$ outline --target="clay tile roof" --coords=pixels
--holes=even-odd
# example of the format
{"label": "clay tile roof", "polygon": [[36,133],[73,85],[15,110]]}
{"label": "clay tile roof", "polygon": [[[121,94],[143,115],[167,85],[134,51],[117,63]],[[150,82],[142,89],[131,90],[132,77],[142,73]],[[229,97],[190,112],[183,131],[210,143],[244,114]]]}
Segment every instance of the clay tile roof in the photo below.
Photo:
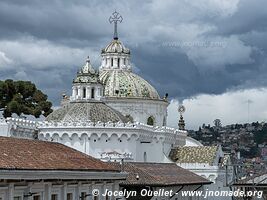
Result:
{"label": "clay tile roof", "polygon": [[[206,179],[178,166],[174,163],[146,163],[133,162],[129,163],[123,163],[123,171],[128,173],[127,177],[125,181],[120,184],[123,186],[132,185],[139,186],[143,185],[150,186],[163,186],[186,185],[208,184],[212,183]],[[122,166],[118,163],[114,163],[111,165],[118,167],[120,170]],[[137,179],[137,174],[140,179]]]}
{"label": "clay tile roof", "polygon": [[263,172],[259,174],[249,177],[246,178],[242,180],[240,180],[236,183],[233,185],[247,185],[262,186],[262,185],[266,186],[267,184],[267,171],[266,171],[264,172]]}
{"label": "clay tile roof", "polygon": [[6,137],[0,137],[0,169],[15,170],[61,170],[84,171],[120,171],[113,167],[108,164],[101,161],[62,144],[51,142],[39,141],[37,140],[21,139]]}
{"label": "clay tile roof", "polygon": [[171,150],[169,157],[174,161],[178,163],[204,163],[211,164],[213,163],[216,156],[218,150],[218,146],[186,146],[182,147],[179,147]]}

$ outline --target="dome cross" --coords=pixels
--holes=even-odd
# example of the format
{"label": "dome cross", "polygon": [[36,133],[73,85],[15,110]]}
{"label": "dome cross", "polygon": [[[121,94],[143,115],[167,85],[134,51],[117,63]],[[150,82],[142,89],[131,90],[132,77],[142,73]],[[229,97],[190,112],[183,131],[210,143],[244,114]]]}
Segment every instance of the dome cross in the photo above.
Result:
{"label": "dome cross", "polygon": [[112,13],[112,16],[110,16],[109,21],[110,23],[114,23],[114,34],[113,38],[116,40],[118,40],[117,24],[119,22],[121,23],[123,19],[121,15],[116,11]]}

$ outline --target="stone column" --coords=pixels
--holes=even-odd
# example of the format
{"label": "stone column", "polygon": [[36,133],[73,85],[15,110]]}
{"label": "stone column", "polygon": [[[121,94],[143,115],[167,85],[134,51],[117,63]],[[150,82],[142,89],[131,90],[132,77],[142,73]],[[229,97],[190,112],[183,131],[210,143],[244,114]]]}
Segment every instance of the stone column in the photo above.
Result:
{"label": "stone column", "polygon": [[67,200],[67,183],[64,183],[64,185],[61,190],[61,200]]}
{"label": "stone column", "polygon": [[118,68],[118,58],[114,58],[113,61],[113,66],[116,68]]}
{"label": "stone column", "polygon": [[81,182],[79,182],[76,187],[75,189],[74,198],[75,199],[80,199],[81,191]]}
{"label": "stone column", "polygon": [[73,85],[72,90],[72,97],[75,98],[76,96],[76,89]]}
{"label": "stone column", "polygon": [[14,184],[12,183],[10,183],[8,187],[8,200],[13,200],[14,198]]}
{"label": "stone column", "polygon": [[78,95],[77,99],[80,99],[82,97],[81,94],[81,88],[82,87],[78,86]]}
{"label": "stone column", "polygon": [[[89,194],[92,194],[92,182],[89,186]],[[94,198],[91,196],[89,196],[88,199],[91,200]]]}
{"label": "stone column", "polygon": [[44,199],[47,200],[51,200],[51,194],[52,184],[50,183],[46,184],[45,183],[44,190]]}
{"label": "stone column", "polygon": [[91,88],[92,87],[88,86],[86,88],[86,99],[90,99],[91,97]]}
{"label": "stone column", "polygon": [[110,68],[111,64],[111,58],[109,57],[107,57],[107,62],[106,67],[109,68]]}

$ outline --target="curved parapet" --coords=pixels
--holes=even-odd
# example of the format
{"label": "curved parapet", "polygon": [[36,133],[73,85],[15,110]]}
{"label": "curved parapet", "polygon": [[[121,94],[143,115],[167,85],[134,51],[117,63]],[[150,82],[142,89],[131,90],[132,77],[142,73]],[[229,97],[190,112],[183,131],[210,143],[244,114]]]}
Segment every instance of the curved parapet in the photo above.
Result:
{"label": "curved parapet", "polygon": [[185,146],[203,146],[203,144],[202,144],[198,141],[193,138],[189,137],[186,137],[186,142]]}

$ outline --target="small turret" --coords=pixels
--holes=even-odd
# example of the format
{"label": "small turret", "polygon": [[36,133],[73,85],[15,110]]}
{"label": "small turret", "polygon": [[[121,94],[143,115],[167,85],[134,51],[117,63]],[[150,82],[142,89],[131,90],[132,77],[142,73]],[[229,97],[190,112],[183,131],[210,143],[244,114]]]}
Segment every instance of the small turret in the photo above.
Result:
{"label": "small turret", "polygon": [[72,95],[70,99],[72,101],[79,101],[96,100],[100,100],[103,95],[103,86],[99,78],[99,72],[93,68],[93,67],[90,62],[89,56],[88,56],[85,64],[77,73],[77,77],[73,80]]}
{"label": "small turret", "polygon": [[185,122],[183,118],[183,114],[185,111],[185,107],[183,105],[179,105],[178,110],[179,114],[180,112],[180,117],[178,125],[180,131],[181,130],[185,130]]}

